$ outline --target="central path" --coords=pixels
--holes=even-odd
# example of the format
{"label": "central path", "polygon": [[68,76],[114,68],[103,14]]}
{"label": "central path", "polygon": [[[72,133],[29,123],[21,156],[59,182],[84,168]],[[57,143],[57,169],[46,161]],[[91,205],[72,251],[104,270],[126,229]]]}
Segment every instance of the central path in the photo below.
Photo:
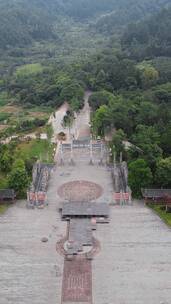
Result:
{"label": "central path", "polygon": [[91,261],[89,261],[84,258],[77,257],[72,261],[65,261],[64,268],[63,278],[62,295],[62,303],[75,303],[75,302],[91,304],[92,302],[92,268]]}
{"label": "central path", "polygon": [[[72,201],[76,200],[75,204],[79,204],[76,201],[84,199],[85,202],[91,200],[100,204],[104,202],[108,203],[112,198],[112,181],[109,173],[104,167],[100,167],[90,166],[85,163],[77,163],[74,167],[66,165],[63,167],[58,167],[58,170],[56,172],[56,178],[53,177],[53,185],[51,185],[51,189],[56,187],[57,198],[57,202],[62,203],[65,197],[68,198],[68,193],[70,190],[72,193]],[[62,292],[61,296],[62,300],[62,304],[68,303],[69,304],[77,303],[82,304],[90,304],[95,303],[93,299],[93,288],[92,284],[93,278],[92,265],[92,261],[87,259],[83,254],[75,257],[69,262],[63,255],[64,261]],[[74,185],[79,182],[77,181],[82,181],[80,185],[80,189]],[[105,232],[106,225],[102,224],[104,230]],[[93,253],[93,258],[96,259],[97,254],[96,252],[95,257]],[[66,238],[68,229],[66,224]],[[57,250],[58,254],[60,254],[60,250]],[[80,190],[80,194],[76,192]],[[97,230],[100,226],[99,224]],[[96,251],[96,248],[93,249]],[[72,191],[73,186],[73,193]]]}

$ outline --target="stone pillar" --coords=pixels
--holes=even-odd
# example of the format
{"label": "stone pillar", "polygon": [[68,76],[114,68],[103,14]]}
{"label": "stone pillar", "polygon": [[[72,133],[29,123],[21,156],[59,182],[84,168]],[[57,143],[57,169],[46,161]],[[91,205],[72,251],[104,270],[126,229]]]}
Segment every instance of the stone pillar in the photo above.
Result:
{"label": "stone pillar", "polygon": [[103,165],[103,155],[104,153],[103,148],[103,144],[101,141],[101,145],[100,150],[101,148],[100,153],[100,158],[99,165]]}
{"label": "stone pillar", "polygon": [[90,142],[90,160],[89,164],[92,165],[93,165],[93,148],[92,139]]}
{"label": "stone pillar", "polygon": [[121,151],[120,153],[120,163],[122,163],[123,157],[123,153]]}
{"label": "stone pillar", "polygon": [[61,141],[60,146],[60,165],[63,166],[64,165],[63,152],[63,146]]}
{"label": "stone pillar", "polygon": [[75,164],[73,158],[73,139],[71,142],[70,158],[70,163],[69,164],[73,166]]}

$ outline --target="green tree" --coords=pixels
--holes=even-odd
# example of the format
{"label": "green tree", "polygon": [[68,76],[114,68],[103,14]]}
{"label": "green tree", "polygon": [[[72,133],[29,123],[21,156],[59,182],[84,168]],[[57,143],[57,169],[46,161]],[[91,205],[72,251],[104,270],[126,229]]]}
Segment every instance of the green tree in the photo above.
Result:
{"label": "green tree", "polygon": [[93,118],[92,123],[94,131],[96,135],[104,136],[105,130],[105,129],[110,123],[110,118],[108,106],[104,105],[97,110],[96,111]]}
{"label": "green tree", "polygon": [[12,162],[13,160],[11,150],[12,152],[12,145],[13,144],[7,145],[0,144],[0,170],[3,172],[9,172],[11,168]]}
{"label": "green tree", "polygon": [[148,166],[147,162],[143,159],[138,159],[134,161],[129,163],[129,165],[128,170],[129,168],[128,180],[129,186],[130,186],[134,196],[138,198],[139,197],[141,197],[141,189],[145,187],[149,187],[151,185],[153,178],[151,170]]}
{"label": "green tree", "polygon": [[143,158],[147,161],[150,167],[154,170],[156,165],[156,163],[162,156],[162,150],[159,145],[160,143],[160,134],[156,131],[155,127],[142,125],[138,125],[134,134],[132,137],[133,143],[141,150],[143,154]]}
{"label": "green tree", "polygon": [[154,104],[151,102],[147,102],[143,101],[139,106],[138,111],[138,115],[136,116],[136,120],[138,124],[151,125],[157,122],[158,116],[158,106]]}
{"label": "green tree", "polygon": [[13,158],[12,157],[9,151],[7,150],[1,155],[0,156],[0,169],[4,172],[9,172],[11,168]]}
{"label": "green tree", "polygon": [[83,98],[84,92],[84,91],[79,84],[73,83],[69,85],[63,87],[60,94],[60,99],[61,97],[62,101],[66,101],[70,102],[74,97],[79,99]]}
{"label": "green tree", "polygon": [[116,96],[115,96],[113,100],[109,102],[109,109],[111,121],[111,125],[112,123],[116,128],[117,129],[123,129],[126,134],[130,134],[132,133],[133,123],[133,118],[135,114],[132,113],[134,113],[136,109],[133,109],[132,104],[129,100],[126,100],[120,95]]}
{"label": "green tree", "polygon": [[115,96],[111,93],[105,90],[101,90],[101,91],[96,92],[91,95],[89,99],[90,106],[91,106],[93,110],[95,110],[102,105],[108,105],[110,101],[112,101],[114,97]]}
{"label": "green tree", "polygon": [[16,160],[9,175],[9,187],[14,189],[16,192],[18,197],[22,197],[25,196],[27,187],[28,187],[29,181],[28,175],[26,170],[25,165],[23,160]]}
{"label": "green tree", "polygon": [[147,65],[143,67],[141,79],[142,81],[142,86],[145,88],[151,87],[151,86],[156,84],[159,78],[159,74],[157,70],[153,67],[149,65]]}
{"label": "green tree", "polygon": [[167,157],[169,158],[162,159],[157,163],[157,167],[155,176],[155,180],[158,186],[161,187],[167,187],[171,188],[171,157]]}
{"label": "green tree", "polygon": [[164,151],[166,156],[167,156],[171,155],[171,122],[168,126],[167,124],[163,131],[161,137],[161,146]]}
{"label": "green tree", "polygon": [[106,80],[106,76],[104,70],[100,70],[98,74],[97,73],[96,82],[97,89],[99,86],[99,88],[103,87],[104,83]]}
{"label": "green tree", "polygon": [[77,99],[78,98],[72,98],[71,102],[70,103],[72,111],[77,112],[78,112],[83,105],[83,102],[82,101]]}
{"label": "green tree", "polygon": [[163,102],[167,103],[171,102],[171,83],[170,85],[170,91],[165,88],[164,86],[158,87],[154,90],[154,94],[155,100],[156,98],[158,102]]}
{"label": "green tree", "polygon": [[123,142],[126,138],[126,136],[122,129],[120,129],[116,131],[112,138],[112,148],[114,145],[114,150],[117,154],[118,155],[121,153],[119,152],[124,152],[124,144]]}

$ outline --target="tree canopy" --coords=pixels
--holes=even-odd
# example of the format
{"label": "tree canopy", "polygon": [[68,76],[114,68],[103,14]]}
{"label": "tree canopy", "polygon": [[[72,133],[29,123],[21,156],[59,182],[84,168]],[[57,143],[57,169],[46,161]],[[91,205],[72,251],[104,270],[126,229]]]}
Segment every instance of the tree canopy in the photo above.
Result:
{"label": "tree canopy", "polygon": [[166,56],[166,57],[171,55],[171,8],[165,9],[158,13],[158,14],[151,17],[138,23],[130,24],[127,29],[123,35],[122,40],[122,44],[123,48],[126,52],[130,54],[130,56],[138,59],[149,58],[153,58],[155,54],[155,56]]}
{"label": "tree canopy", "polygon": [[135,161],[134,161],[129,164],[129,174],[128,179],[129,185],[131,188],[133,192],[136,197],[140,197],[141,195],[141,189],[149,186],[152,181],[152,173],[150,169],[144,159],[139,159]]}

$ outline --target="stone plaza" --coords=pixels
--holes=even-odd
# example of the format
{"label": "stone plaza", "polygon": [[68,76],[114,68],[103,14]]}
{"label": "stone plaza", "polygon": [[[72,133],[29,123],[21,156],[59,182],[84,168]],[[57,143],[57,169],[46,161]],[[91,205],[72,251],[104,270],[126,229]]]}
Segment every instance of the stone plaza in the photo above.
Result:
{"label": "stone plaza", "polygon": [[[0,304],[43,304],[47,303],[51,304],[62,303],[62,287],[64,267],[64,256],[57,251],[57,242],[66,237],[67,223],[61,220],[61,216],[58,210],[63,200],[58,194],[58,190],[63,184],[77,180],[85,180],[99,185],[102,189],[101,197],[95,199],[96,203],[101,202],[112,203],[113,187],[110,171],[106,167],[98,166],[90,166],[84,163],[79,163],[74,166],[55,167],[51,177],[48,193],[48,206],[44,209],[26,209],[25,202],[19,202],[10,208],[0,219]],[[91,261],[92,283],[92,304],[169,304],[171,300],[171,236],[170,229],[149,209],[141,202],[134,201],[131,206],[110,206],[110,224],[99,225],[97,230],[93,232],[94,236],[100,244],[100,248]],[[42,237],[47,237],[49,241],[45,243],[41,241]]]}

